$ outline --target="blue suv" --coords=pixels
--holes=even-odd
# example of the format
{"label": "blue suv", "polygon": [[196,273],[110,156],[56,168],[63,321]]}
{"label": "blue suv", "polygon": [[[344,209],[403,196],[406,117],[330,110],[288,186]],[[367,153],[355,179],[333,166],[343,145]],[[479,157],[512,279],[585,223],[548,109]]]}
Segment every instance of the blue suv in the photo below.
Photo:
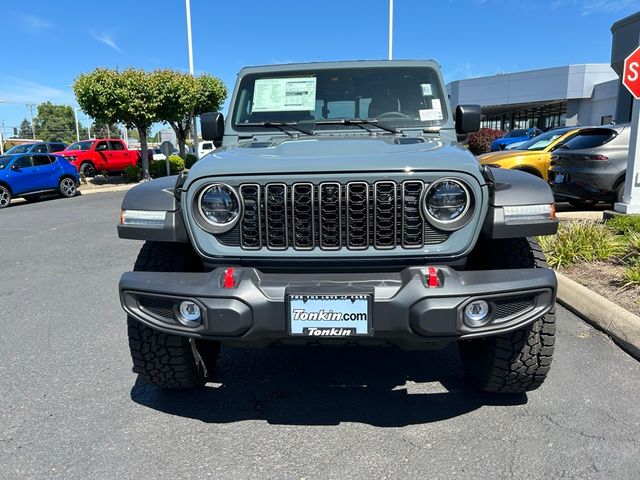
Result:
{"label": "blue suv", "polygon": [[0,209],[8,207],[13,197],[22,197],[29,201],[37,200],[44,192],[58,191],[63,197],[72,197],[76,195],[79,182],[79,177],[77,169],[61,156],[48,154],[17,154],[0,156]]}

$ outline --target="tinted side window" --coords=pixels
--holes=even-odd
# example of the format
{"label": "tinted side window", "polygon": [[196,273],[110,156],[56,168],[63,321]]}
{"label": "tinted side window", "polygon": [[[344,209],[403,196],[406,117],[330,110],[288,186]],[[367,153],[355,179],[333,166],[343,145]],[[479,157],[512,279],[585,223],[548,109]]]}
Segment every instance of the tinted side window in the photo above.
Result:
{"label": "tinted side window", "polygon": [[99,142],[95,149],[97,151],[103,151],[108,150],[108,146],[106,141],[101,141],[103,142]]}
{"label": "tinted side window", "polygon": [[30,155],[26,155],[22,157],[21,157],[14,162],[13,168],[17,167],[22,168],[26,168],[34,166],[33,165],[32,158]]}
{"label": "tinted side window", "polygon": [[32,157],[35,166],[39,166],[48,165],[51,163],[50,157],[47,155],[33,155]]}
{"label": "tinted side window", "polygon": [[608,142],[617,135],[616,131],[611,129],[594,129],[580,132],[574,137],[564,143],[564,148],[572,150],[589,149],[598,147]]}
{"label": "tinted side window", "polygon": [[46,144],[37,144],[31,149],[31,153],[48,153],[48,149]]}
{"label": "tinted side window", "polygon": [[65,145],[61,143],[53,143],[51,144],[50,145],[50,151],[52,152],[56,152],[61,151],[65,149]]}
{"label": "tinted side window", "polygon": [[110,148],[112,150],[124,150],[124,147],[122,143],[118,142],[109,142]]}

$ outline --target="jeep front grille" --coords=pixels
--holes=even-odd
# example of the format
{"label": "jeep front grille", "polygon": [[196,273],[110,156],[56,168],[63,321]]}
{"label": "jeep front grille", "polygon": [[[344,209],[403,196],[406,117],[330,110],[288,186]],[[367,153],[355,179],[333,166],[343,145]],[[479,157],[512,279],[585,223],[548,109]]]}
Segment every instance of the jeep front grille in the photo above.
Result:
{"label": "jeep front grille", "polygon": [[384,180],[373,183],[358,181],[343,183],[331,181],[319,183],[301,182],[291,184],[279,183],[269,183],[262,185],[251,183],[240,184],[239,190],[244,212],[241,220],[231,231],[215,236],[222,244],[230,246],[239,246],[247,250],[266,248],[272,250],[284,250],[290,248],[301,250],[311,250],[317,248],[325,250],[377,248],[388,249],[400,246],[409,249],[442,243],[448,238],[448,233],[436,229],[423,220],[420,209],[420,199],[426,184],[420,180],[399,182]]}

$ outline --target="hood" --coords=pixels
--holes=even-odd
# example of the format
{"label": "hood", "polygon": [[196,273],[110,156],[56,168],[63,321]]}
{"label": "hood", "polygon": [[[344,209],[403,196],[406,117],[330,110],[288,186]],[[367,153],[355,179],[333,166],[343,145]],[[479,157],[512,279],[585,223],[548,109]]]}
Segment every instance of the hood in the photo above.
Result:
{"label": "hood", "polygon": [[305,173],[374,171],[397,172],[428,169],[466,172],[478,175],[479,165],[474,156],[466,149],[454,143],[448,143],[438,139],[411,137],[398,137],[385,135],[376,137],[365,136],[341,137],[305,137],[267,141],[257,141],[243,142],[216,150],[195,163],[189,174],[189,180],[212,175],[282,173],[282,174]]}
{"label": "hood", "polygon": [[505,160],[512,159],[516,157],[524,157],[536,155],[544,152],[539,151],[517,150],[502,150],[483,154],[477,157],[481,164],[489,164]]}
{"label": "hood", "polygon": [[492,145],[498,145],[503,144],[508,145],[516,142],[520,142],[525,141],[529,139],[530,138],[526,136],[523,136],[519,137],[514,137],[504,138],[504,137],[496,139],[492,142]]}

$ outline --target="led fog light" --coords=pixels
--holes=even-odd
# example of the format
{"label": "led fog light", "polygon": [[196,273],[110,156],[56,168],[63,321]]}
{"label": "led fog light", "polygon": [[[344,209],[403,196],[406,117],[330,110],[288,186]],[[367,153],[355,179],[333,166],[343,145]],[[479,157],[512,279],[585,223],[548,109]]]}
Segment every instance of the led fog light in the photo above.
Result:
{"label": "led fog light", "polygon": [[193,302],[189,301],[182,301],[179,306],[178,316],[178,320],[184,325],[188,327],[195,327],[201,324],[202,319],[201,316],[201,310],[199,306]]}
{"label": "led fog light", "polygon": [[487,302],[483,300],[477,300],[470,303],[465,307],[464,314],[464,323],[470,327],[479,327],[485,325],[489,319],[489,306]]}

